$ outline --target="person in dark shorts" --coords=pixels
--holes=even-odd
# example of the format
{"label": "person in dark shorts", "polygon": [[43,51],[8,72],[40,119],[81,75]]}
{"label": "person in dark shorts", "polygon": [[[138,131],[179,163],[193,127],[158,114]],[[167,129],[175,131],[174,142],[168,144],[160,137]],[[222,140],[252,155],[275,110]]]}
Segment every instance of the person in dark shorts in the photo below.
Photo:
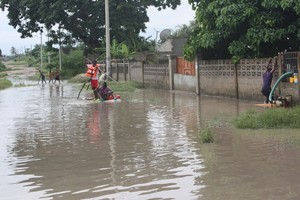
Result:
{"label": "person in dark shorts", "polygon": [[39,85],[40,78],[42,80],[42,84],[45,82],[46,85],[47,83],[45,79],[45,76],[41,70],[39,70],[40,75],[38,83]]}
{"label": "person in dark shorts", "polygon": [[49,85],[51,81],[53,84],[53,71],[52,73],[51,68],[48,73],[49,81]]}
{"label": "person in dark shorts", "polygon": [[[274,57],[274,58],[270,58],[270,59],[267,66],[266,70],[263,74],[263,85],[261,91],[265,98],[265,103],[268,104],[269,102],[269,97],[271,90],[271,85],[273,77],[273,74],[277,65],[277,56]],[[274,59],[274,65],[272,65],[272,63],[273,59]]]}
{"label": "person in dark shorts", "polygon": [[56,81],[58,81],[60,85],[60,75],[59,70],[57,67],[55,74],[54,85]]}

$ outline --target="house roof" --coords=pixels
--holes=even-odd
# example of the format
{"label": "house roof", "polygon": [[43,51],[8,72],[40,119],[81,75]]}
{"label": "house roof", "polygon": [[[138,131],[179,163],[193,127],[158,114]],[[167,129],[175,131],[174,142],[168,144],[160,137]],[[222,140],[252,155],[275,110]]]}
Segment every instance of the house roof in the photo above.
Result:
{"label": "house roof", "polygon": [[183,56],[183,49],[185,42],[186,44],[187,38],[169,38],[157,48],[157,51],[164,54],[172,54],[178,56]]}

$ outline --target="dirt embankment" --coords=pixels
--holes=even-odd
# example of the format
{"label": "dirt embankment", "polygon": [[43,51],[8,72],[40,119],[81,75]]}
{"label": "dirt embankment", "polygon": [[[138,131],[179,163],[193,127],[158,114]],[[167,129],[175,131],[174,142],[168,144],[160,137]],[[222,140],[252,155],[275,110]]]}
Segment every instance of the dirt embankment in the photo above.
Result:
{"label": "dirt embankment", "polygon": [[9,75],[7,76],[15,76],[22,75],[29,76],[33,76],[37,73],[37,69],[33,67],[28,67],[28,65],[23,63],[20,63],[12,61],[3,62],[3,64],[10,70],[5,72]]}

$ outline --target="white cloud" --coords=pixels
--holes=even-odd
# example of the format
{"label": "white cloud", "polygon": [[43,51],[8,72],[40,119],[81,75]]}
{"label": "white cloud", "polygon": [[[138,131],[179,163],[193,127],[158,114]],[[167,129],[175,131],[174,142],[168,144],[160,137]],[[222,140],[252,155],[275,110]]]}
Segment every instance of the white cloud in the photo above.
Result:
{"label": "white cloud", "polygon": [[[145,25],[147,26],[146,33],[141,33],[141,35],[147,37],[151,36],[151,40],[156,39],[156,33],[160,33],[164,29],[170,29],[174,30],[178,26],[184,24],[188,24],[194,19],[195,13],[190,6],[187,1],[188,0],[184,0],[181,5],[174,10],[170,9],[169,8],[165,10],[159,11],[156,8],[152,7],[148,9],[148,14],[150,21]],[[0,11],[0,49],[2,50],[2,54],[9,55],[11,47],[14,47],[21,52],[24,51],[24,48],[30,48],[37,44],[40,45],[40,38],[39,34],[32,38],[21,39],[20,34],[12,26],[8,25],[9,21],[6,16],[7,12]],[[44,36],[43,34],[43,38],[47,38]]]}
{"label": "white cloud", "polygon": [[20,38],[21,34],[16,31],[18,30],[14,29],[11,25],[8,25],[9,21],[7,17],[6,18],[7,12],[5,11],[0,11],[0,39],[0,49],[2,50],[2,54],[7,55],[11,54],[10,53],[11,47],[15,47],[19,52],[24,52],[24,48],[30,48],[34,46],[36,44],[40,44],[40,37],[38,36],[32,38],[28,38],[24,39]]}
{"label": "white cloud", "polygon": [[158,33],[165,29],[169,29],[174,30],[179,26],[185,24],[189,25],[192,20],[194,20],[195,14],[195,13],[192,9],[191,5],[188,4],[187,0],[183,1],[182,1],[181,5],[176,8],[176,10],[173,10],[169,8],[165,10],[159,11],[153,7],[149,8],[148,10],[149,22],[145,24],[147,25],[146,33],[142,33],[141,35],[147,37],[151,36],[151,39],[155,39],[156,35],[156,30]]}

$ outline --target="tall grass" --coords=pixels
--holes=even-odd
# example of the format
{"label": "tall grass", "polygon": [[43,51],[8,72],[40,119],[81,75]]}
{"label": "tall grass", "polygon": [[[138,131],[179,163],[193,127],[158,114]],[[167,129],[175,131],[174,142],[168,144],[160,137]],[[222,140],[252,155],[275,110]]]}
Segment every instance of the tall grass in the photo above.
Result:
{"label": "tall grass", "polygon": [[8,74],[4,72],[1,72],[0,74],[0,78],[2,78],[8,76]]}
{"label": "tall grass", "polygon": [[272,129],[279,128],[300,128],[300,106],[296,106],[298,107],[288,108],[277,108],[267,109],[263,112],[259,112],[254,110],[250,110],[243,114],[241,116],[234,120],[234,123],[236,127],[241,129],[245,129],[250,128],[248,129],[268,128]]}
{"label": "tall grass", "polygon": [[3,89],[4,89],[8,88],[12,86],[12,82],[9,80],[5,78],[0,78],[0,90]]}
{"label": "tall grass", "polygon": [[128,92],[132,92],[136,90],[136,89],[143,88],[143,85],[140,83],[135,82],[131,81],[123,82],[116,82],[110,81],[109,80],[108,85],[112,90],[120,92],[126,91]]}
{"label": "tall grass", "polygon": [[209,128],[207,128],[203,129],[200,133],[200,138],[202,143],[212,143],[214,142],[214,138],[212,132],[213,131]]}
{"label": "tall grass", "polygon": [[0,61],[0,73],[2,71],[6,71],[7,70],[6,66],[1,62],[3,61]]}

